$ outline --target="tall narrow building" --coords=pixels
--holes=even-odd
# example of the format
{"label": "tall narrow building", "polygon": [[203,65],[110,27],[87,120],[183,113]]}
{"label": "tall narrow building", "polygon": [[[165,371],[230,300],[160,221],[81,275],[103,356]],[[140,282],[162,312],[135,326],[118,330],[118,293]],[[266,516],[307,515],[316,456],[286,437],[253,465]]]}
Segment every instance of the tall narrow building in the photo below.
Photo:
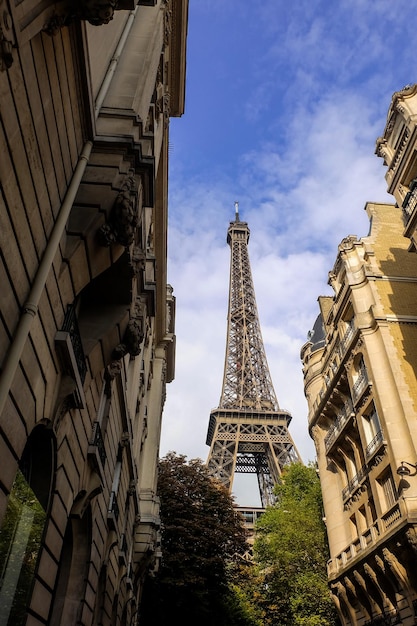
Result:
{"label": "tall narrow building", "polygon": [[238,473],[256,473],[262,506],[272,503],[274,485],[278,480],[283,467],[291,462],[300,461],[300,457],[288,430],[292,417],[288,411],[280,409],[270,375],[261,333],[248,253],[249,230],[247,222],[240,222],[237,203],[235,203],[235,220],[229,224],[227,239],[231,252],[229,300],[227,338],[223,382],[219,406],[211,412],[206,442],[210,447],[207,464],[211,474],[220,480],[231,493],[234,475]]}
{"label": "tall narrow building", "polygon": [[1,0],[0,61],[0,626],[105,626],[138,625],[144,578],[160,563],[160,523],[157,471],[162,414],[168,384],[175,376],[175,298],[167,277],[169,120],[184,112],[188,0]]}
{"label": "tall narrow building", "polygon": [[303,362],[305,391],[309,408],[309,429],[316,447],[330,553],[328,564],[329,583],[343,626],[373,626],[385,624],[411,626],[417,623],[417,581],[415,570],[417,547],[417,387],[416,383],[417,299],[415,260],[408,250],[409,242],[403,235],[403,221],[399,208],[389,204],[367,203],[366,208],[370,221],[370,233],[361,239],[351,236],[345,238],[339,246],[337,258],[328,280],[335,294],[319,298],[320,314],[301,352]]}

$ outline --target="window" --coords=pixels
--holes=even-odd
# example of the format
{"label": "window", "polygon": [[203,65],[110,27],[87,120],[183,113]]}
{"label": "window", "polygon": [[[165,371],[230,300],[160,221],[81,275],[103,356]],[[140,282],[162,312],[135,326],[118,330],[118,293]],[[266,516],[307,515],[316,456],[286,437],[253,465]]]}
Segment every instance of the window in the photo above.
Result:
{"label": "window", "polygon": [[1,609],[0,626],[19,626],[25,624],[32,586],[38,560],[50,496],[53,458],[52,439],[49,431],[42,427],[38,427],[33,432],[27,442],[9,498],[4,520],[0,532],[0,605]]}
{"label": "window", "polygon": [[381,476],[378,480],[380,486],[381,508],[385,503],[385,510],[389,509],[396,503],[397,499],[397,495],[395,485],[390,470]]}

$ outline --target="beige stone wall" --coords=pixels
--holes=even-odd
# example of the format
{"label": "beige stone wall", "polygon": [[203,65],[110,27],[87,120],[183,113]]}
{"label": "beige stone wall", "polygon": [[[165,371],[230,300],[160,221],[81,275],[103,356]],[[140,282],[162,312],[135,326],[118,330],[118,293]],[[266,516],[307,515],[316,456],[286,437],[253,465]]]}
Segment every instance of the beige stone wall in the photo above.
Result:
{"label": "beige stone wall", "polygon": [[[342,241],[330,281],[335,291],[334,299],[321,299],[321,315],[325,331],[324,344],[315,345],[314,338],[303,347],[301,354],[304,366],[305,390],[309,406],[309,426],[316,447],[331,558],[328,567],[330,586],[344,624],[363,623],[379,615],[397,614],[401,624],[414,624],[414,603],[417,596],[417,587],[411,583],[414,522],[416,512],[417,484],[413,467],[409,465],[410,477],[396,475],[401,461],[414,463],[417,457],[417,364],[415,353],[417,334],[417,290],[415,258],[408,250],[409,244],[404,237],[401,211],[395,206],[369,203],[366,208],[372,222],[370,235],[359,240],[349,237]],[[387,567],[396,575],[401,595],[401,602],[392,591],[387,575]]]}

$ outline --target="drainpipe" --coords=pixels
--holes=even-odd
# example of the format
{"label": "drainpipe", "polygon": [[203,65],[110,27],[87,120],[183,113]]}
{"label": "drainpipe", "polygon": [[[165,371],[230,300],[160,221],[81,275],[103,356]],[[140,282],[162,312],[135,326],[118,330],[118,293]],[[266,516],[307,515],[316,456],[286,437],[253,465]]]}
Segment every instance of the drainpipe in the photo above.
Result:
{"label": "drainpipe", "polygon": [[64,231],[69,215],[90,156],[93,145],[93,141],[87,141],[84,146],[75,169],[50,237],[27,300],[23,308],[14,337],[5,358],[0,378],[0,416],[2,415],[30,330],[34,319],[38,312],[38,306]]}
{"label": "drainpipe", "polygon": [[95,119],[97,120],[103,103],[115,72],[126,42],[134,21],[138,9],[138,5],[134,10],[130,11],[128,17],[116,48],[96,98],[95,105]]}

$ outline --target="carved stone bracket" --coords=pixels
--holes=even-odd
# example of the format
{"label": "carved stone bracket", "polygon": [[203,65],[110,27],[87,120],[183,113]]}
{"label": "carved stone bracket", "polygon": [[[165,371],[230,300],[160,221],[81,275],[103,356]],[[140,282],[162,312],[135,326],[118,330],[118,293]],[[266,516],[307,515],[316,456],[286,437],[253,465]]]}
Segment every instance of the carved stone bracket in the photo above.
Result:
{"label": "carved stone bracket", "polygon": [[95,26],[101,26],[109,23],[113,19],[115,10],[134,8],[134,2],[127,0],[69,0],[55,3],[55,11],[46,24],[44,28],[45,32],[51,35],[55,35],[62,27],[66,26],[75,21],[86,21]]}
{"label": "carved stone bracket", "polygon": [[124,431],[121,436],[120,441],[120,446],[123,447],[127,447],[130,441],[130,436],[129,432],[125,431]]}
{"label": "carved stone bracket", "polygon": [[118,243],[126,247],[133,243],[136,229],[138,223],[137,188],[136,182],[132,173],[125,178],[120,191],[113,205],[108,222],[98,229],[98,240],[100,245],[107,247],[114,243]]}
{"label": "carved stone bracket", "polygon": [[138,246],[134,246],[131,251],[130,260],[130,265],[132,269],[133,276],[138,276],[145,268],[146,256],[143,250]]}
{"label": "carved stone bracket", "polygon": [[123,337],[123,341],[114,349],[112,357],[117,360],[120,359],[128,353],[132,356],[138,356],[140,352],[140,347],[144,337],[143,324],[141,320],[135,319],[131,319],[129,322]]}
{"label": "carved stone bracket", "polygon": [[408,528],[405,534],[406,534],[407,541],[409,545],[412,549],[414,553],[417,553],[417,532],[415,527],[411,527],[409,528]]}

